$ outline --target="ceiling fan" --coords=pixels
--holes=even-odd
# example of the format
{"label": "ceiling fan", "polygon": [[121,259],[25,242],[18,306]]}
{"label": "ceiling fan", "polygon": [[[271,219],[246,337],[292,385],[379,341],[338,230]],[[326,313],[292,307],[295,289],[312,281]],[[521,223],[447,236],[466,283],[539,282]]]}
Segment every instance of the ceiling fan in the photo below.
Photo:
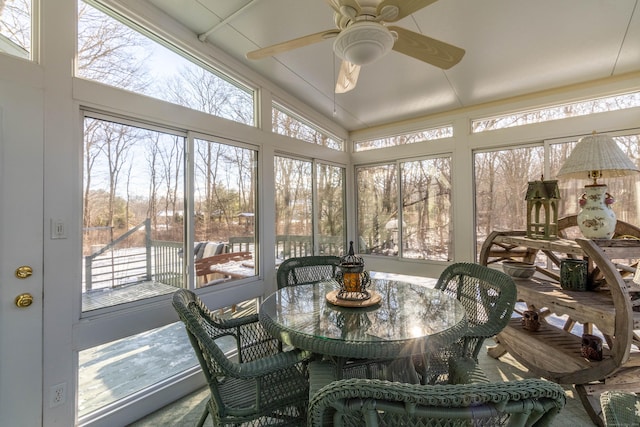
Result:
{"label": "ceiling fan", "polygon": [[337,28],[312,34],[263,48],[247,53],[247,59],[257,60],[320,42],[327,39],[335,38],[333,49],[336,55],[343,60],[339,73],[335,93],[343,93],[353,89],[356,85],[361,66],[372,63],[385,55],[391,50],[407,55],[442,69],[448,69],[459,62],[465,54],[465,50],[449,44],[397,26],[388,26],[384,24],[395,22],[433,3],[438,0],[382,0],[375,6],[376,1],[366,0],[352,0],[325,0],[334,11],[334,20]]}

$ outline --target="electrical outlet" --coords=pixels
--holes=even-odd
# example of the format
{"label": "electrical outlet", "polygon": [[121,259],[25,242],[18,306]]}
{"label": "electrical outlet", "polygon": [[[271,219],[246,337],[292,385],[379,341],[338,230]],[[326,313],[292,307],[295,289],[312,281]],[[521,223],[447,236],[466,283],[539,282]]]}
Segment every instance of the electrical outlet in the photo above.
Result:
{"label": "electrical outlet", "polygon": [[56,407],[56,406],[64,404],[66,401],[66,383],[61,383],[50,387],[50,400],[49,404],[50,408]]}
{"label": "electrical outlet", "polygon": [[65,222],[61,219],[50,219],[51,235],[51,239],[67,239],[66,232]]}

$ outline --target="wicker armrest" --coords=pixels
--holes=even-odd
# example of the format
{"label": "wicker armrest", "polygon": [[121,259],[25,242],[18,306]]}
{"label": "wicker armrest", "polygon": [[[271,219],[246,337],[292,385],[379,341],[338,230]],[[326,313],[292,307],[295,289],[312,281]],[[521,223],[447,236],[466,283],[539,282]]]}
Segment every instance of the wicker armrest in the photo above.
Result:
{"label": "wicker armrest", "polygon": [[489,383],[490,381],[484,372],[473,358],[469,357],[461,357],[459,358],[451,358],[449,361],[449,382],[452,384],[466,384]]}
{"label": "wicker armrest", "polygon": [[254,314],[256,313],[240,317],[228,318],[216,318],[216,324],[218,328],[223,329],[230,329],[244,326],[250,324],[258,323],[259,321],[258,314]]}
{"label": "wicker armrest", "polygon": [[235,364],[230,370],[228,375],[239,378],[251,378],[264,376],[271,373],[294,366],[297,364],[310,360],[312,356],[311,352],[296,349],[294,350],[278,353],[261,359],[240,364]]}

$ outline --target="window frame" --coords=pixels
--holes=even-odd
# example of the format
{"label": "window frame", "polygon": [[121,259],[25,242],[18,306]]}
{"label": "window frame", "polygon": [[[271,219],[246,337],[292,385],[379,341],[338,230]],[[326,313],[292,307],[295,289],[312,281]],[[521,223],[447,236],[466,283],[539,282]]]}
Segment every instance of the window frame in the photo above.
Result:
{"label": "window frame", "polygon": [[[403,224],[405,224],[403,204],[403,183],[404,181],[402,173],[404,163],[419,162],[445,158],[449,160],[451,174],[453,174],[453,169],[454,153],[450,152],[445,152],[426,155],[401,158],[389,161],[379,161],[371,163],[363,163],[354,165],[354,174],[355,188],[358,188],[358,170],[362,168],[367,168],[391,165],[396,165],[396,175],[395,180],[397,187],[395,198],[398,211],[397,219],[399,226],[397,233],[398,240],[397,244],[398,248],[398,253],[394,255],[384,255],[366,252],[367,256],[371,256],[380,259],[392,259],[400,261],[427,263],[446,263],[455,258],[455,235],[453,230],[455,197],[451,186],[451,194],[449,199],[450,207],[449,221],[451,229],[447,252],[447,260],[428,258],[430,257],[418,258],[404,257],[405,238],[404,237],[405,233]],[[356,199],[354,207],[356,222],[356,232],[359,237],[363,232],[359,229],[360,205],[359,199],[360,191],[356,191]],[[453,175],[451,175],[451,183],[454,181]],[[358,247],[358,251],[363,251],[363,248]],[[405,227],[410,227],[409,223]]]}

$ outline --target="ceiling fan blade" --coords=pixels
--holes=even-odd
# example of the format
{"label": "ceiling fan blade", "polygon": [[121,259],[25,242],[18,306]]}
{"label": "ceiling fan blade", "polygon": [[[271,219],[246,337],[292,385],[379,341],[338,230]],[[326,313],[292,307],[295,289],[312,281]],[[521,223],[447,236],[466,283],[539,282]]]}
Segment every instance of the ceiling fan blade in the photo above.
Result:
{"label": "ceiling fan blade", "polygon": [[335,93],[345,93],[355,88],[361,67],[361,66],[353,64],[347,61],[343,61],[341,65],[335,88]]}
{"label": "ceiling fan blade", "polygon": [[400,27],[390,26],[388,30],[397,32],[398,37],[394,44],[393,49],[394,50],[422,61],[443,69],[448,69],[455,65],[461,60],[465,53],[464,49],[449,44],[420,34]]}
{"label": "ceiling fan blade", "polygon": [[376,13],[379,15],[383,15],[383,11],[385,7],[389,6],[398,8],[398,12],[397,16],[390,18],[384,20],[387,22],[395,22],[407,16],[412,14],[425,7],[437,1],[438,0],[383,0],[378,4]]}
{"label": "ceiling fan blade", "polygon": [[246,54],[246,58],[253,60],[262,59],[266,57],[272,56],[305,46],[320,42],[327,39],[335,37],[341,32],[337,29],[332,29],[305,36],[270,46],[252,51]]}

